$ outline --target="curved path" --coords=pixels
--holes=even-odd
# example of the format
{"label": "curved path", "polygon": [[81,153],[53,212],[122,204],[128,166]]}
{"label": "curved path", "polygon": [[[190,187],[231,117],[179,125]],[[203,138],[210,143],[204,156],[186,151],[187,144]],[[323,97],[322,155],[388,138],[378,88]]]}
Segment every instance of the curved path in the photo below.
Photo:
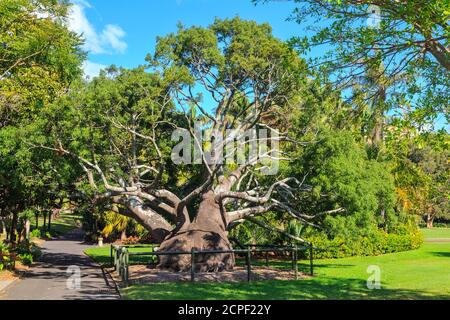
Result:
{"label": "curved path", "polygon": [[65,236],[57,240],[45,242],[42,247],[43,251],[43,256],[37,264],[19,280],[12,284],[0,293],[0,300],[106,300],[119,299],[113,283],[98,265],[82,252],[90,246],[82,244],[83,232],[78,230],[69,233]]}

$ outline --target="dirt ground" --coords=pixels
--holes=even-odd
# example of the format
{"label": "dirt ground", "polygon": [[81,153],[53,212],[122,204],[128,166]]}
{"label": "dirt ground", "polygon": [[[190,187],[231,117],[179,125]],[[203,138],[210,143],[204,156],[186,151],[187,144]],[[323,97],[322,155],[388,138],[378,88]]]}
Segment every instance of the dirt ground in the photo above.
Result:
{"label": "dirt ground", "polygon": [[[190,272],[175,273],[175,272],[166,271],[143,265],[133,265],[129,267],[129,278],[130,284],[144,284],[166,282],[180,282],[191,281],[191,276]],[[213,273],[195,273],[195,281],[200,282],[238,282],[247,281],[247,271],[246,267],[237,267],[232,271],[221,272]],[[295,280],[295,272],[292,270],[284,270],[268,267],[258,267],[252,267],[251,278],[252,281],[274,280]],[[117,272],[110,272],[117,283],[121,283],[121,279]],[[298,272],[298,279],[305,279],[311,276]]]}
{"label": "dirt ground", "polygon": [[13,273],[8,271],[1,271],[0,274],[0,281],[8,281],[15,280],[17,277],[18,276]]}

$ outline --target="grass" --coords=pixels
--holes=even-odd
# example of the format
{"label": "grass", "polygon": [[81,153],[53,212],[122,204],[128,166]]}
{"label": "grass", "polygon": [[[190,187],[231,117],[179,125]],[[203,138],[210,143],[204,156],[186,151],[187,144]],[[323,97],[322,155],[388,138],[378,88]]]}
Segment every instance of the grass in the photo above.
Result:
{"label": "grass", "polygon": [[431,229],[422,229],[422,231],[424,235],[426,240],[429,239],[450,239],[450,228],[435,228]]}
{"label": "grass", "polygon": [[[81,218],[77,215],[71,214],[73,213],[62,212],[59,218],[55,219],[52,219],[51,224],[51,229],[50,233],[54,236],[58,236],[63,235],[77,228],[77,221],[80,221]],[[43,226],[44,222],[43,217],[39,217],[38,221],[39,223],[39,228],[41,231],[41,236],[44,236],[48,229],[43,230]],[[0,241],[6,240],[6,234],[0,234]],[[32,221],[31,231],[32,230],[36,229],[35,222],[34,218]],[[48,217],[47,220],[48,222]]]}
{"label": "grass", "polygon": [[[110,265],[110,251],[111,249],[109,245],[107,246],[90,248],[84,251],[87,255],[94,259],[97,262],[102,265]],[[144,264],[148,263],[153,259],[149,256],[132,256],[132,254],[129,258],[130,260],[130,264]],[[152,252],[152,247],[150,246],[147,248],[128,248],[129,252]]]}
{"label": "grass", "polygon": [[[222,299],[227,300],[296,299],[434,299],[450,299],[450,243],[425,243],[421,249],[413,251],[391,254],[375,257],[357,257],[341,259],[315,261],[315,268],[316,276],[310,279],[295,281],[270,281],[247,283],[162,283],[147,285],[137,285],[121,290],[125,299],[168,300],[211,300]],[[380,266],[382,286],[380,290],[371,290],[367,289],[368,266]],[[426,237],[450,238],[450,229],[434,232],[425,231]],[[306,262],[302,262],[303,268],[307,268]]]}
{"label": "grass", "polygon": [[[67,233],[77,228],[77,223],[81,218],[77,215],[70,213],[66,212],[62,212],[59,218],[55,219],[52,219],[51,224],[51,229],[50,233],[53,235],[62,235]],[[47,230],[44,231],[43,228],[44,221],[43,217],[39,217],[39,228],[43,236]],[[35,228],[34,224],[32,229],[36,229]],[[48,224],[48,217],[47,222]]]}

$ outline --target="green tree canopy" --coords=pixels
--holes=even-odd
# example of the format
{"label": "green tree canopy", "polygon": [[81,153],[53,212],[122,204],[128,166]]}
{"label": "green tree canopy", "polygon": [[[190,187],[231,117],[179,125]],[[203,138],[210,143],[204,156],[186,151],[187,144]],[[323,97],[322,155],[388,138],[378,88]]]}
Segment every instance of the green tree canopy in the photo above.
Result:
{"label": "green tree canopy", "polygon": [[[413,115],[417,119],[434,120],[439,113],[448,114],[448,106],[450,82],[450,26],[448,22],[450,9],[448,0],[387,1],[383,0],[370,1],[334,0],[295,0],[298,5],[291,17],[312,33],[311,37],[296,37],[292,42],[302,51],[309,51],[313,46],[323,50],[324,54],[312,63],[328,73],[338,88],[345,90],[353,87],[368,70],[378,70],[378,81],[386,80],[391,82],[387,94],[394,108]],[[379,65],[385,65],[380,70]]]}
{"label": "green tree canopy", "polygon": [[63,92],[72,81],[81,74],[80,65],[84,55],[80,46],[82,42],[78,36],[68,30],[66,18],[69,5],[67,1],[43,0],[34,1],[26,0],[3,0],[0,5],[0,126],[4,126],[11,122],[17,123],[22,118],[32,118],[34,114]]}
{"label": "green tree canopy", "polygon": [[[12,235],[17,221],[17,214],[27,206],[42,205],[53,196],[61,191],[72,178],[63,164],[57,164],[49,159],[42,151],[34,150],[25,142],[39,125],[36,121],[42,118],[42,114],[55,99],[64,94],[72,82],[81,76],[81,64],[85,54],[80,50],[81,40],[78,36],[68,30],[66,19],[69,4],[65,1],[45,0],[5,0],[0,2],[0,208],[2,216],[13,214]],[[48,128],[42,128],[41,136],[48,133]]]}

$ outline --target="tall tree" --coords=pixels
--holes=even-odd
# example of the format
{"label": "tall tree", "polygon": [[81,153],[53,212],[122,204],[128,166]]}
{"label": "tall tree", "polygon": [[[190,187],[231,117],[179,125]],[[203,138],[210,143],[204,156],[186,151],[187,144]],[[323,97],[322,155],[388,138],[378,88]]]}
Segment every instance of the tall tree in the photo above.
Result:
{"label": "tall tree", "polygon": [[436,133],[418,134],[414,138],[406,137],[388,143],[394,142],[395,149],[391,147],[391,152],[395,154],[395,167],[394,171],[398,186],[399,204],[404,211],[418,216],[426,222],[428,228],[432,228],[435,220],[440,219],[446,221],[450,219],[449,208],[449,181],[449,135],[444,131]]}
{"label": "tall tree", "polygon": [[[353,85],[365,71],[368,64],[374,70],[382,63],[385,67],[379,70],[378,76],[394,79],[400,74],[408,73],[410,77],[408,81],[398,83],[387,91],[387,96],[395,101],[396,106],[412,112],[415,116],[434,120],[439,112],[448,114],[448,94],[450,86],[450,25],[448,21],[450,6],[447,0],[403,0],[395,1],[377,0],[373,1],[349,0],[295,0],[298,6],[293,13],[292,18],[310,29],[312,36],[293,39],[301,50],[308,50],[312,47],[317,46],[326,52],[320,59],[316,59],[315,63],[332,74],[331,78],[339,88],[345,89]],[[265,2],[265,0],[258,0],[254,2]]]}
{"label": "tall tree", "polygon": [[[86,89],[72,93],[57,103],[46,119],[54,126],[48,142],[35,145],[52,153],[59,153],[77,161],[86,174],[94,200],[117,213],[133,218],[146,228],[164,251],[200,249],[231,249],[227,232],[247,219],[262,224],[252,218],[274,211],[281,211],[304,223],[314,218],[299,211],[289,205],[289,199],[309,189],[302,181],[303,177],[265,176],[261,175],[272,163],[289,159],[275,144],[288,145],[287,122],[283,120],[295,106],[301,91],[308,83],[304,62],[286,44],[272,36],[270,26],[236,18],[231,20],[217,20],[208,28],[193,27],[187,29],[180,26],[178,32],[158,39],[155,55],[147,57],[154,72],[150,73],[141,68],[134,70],[109,70],[87,85]],[[175,165],[171,160],[175,143],[169,140],[174,129],[189,141],[180,157],[190,160],[191,148],[199,151],[198,163]],[[203,270],[223,270],[234,266],[234,256],[230,254],[210,254],[198,258],[198,266]],[[167,256],[161,258],[161,267],[182,270],[190,268],[189,257]],[[224,153],[229,157],[240,153],[240,160],[233,163],[217,161],[219,151],[232,142],[232,148]],[[254,155],[248,147],[251,140],[267,146]],[[253,129],[268,129],[267,135],[245,136]],[[207,139],[200,143],[196,130],[197,122]],[[274,135],[275,128],[284,128],[280,135]],[[220,132],[225,139],[219,140]]]}
{"label": "tall tree", "polygon": [[35,200],[39,200],[39,189],[48,188],[49,179],[48,162],[41,158],[42,152],[31,154],[29,146],[23,143],[23,138],[28,135],[26,128],[33,125],[45,108],[58,97],[64,93],[72,82],[81,75],[80,66],[85,54],[80,50],[81,40],[78,36],[68,30],[66,18],[69,5],[67,1],[41,0],[2,0],[0,4],[0,202],[3,208],[2,214],[13,215],[11,231],[14,231],[18,213]]}
{"label": "tall tree", "polygon": [[0,3],[0,76],[1,80],[0,85],[0,127],[5,126],[12,121],[17,122],[23,117],[31,118],[37,111],[63,92],[72,81],[81,74],[80,62],[84,55],[80,48],[81,39],[73,33],[68,30],[66,18],[69,5],[67,1],[40,0],[36,1],[24,0],[5,0]]}

